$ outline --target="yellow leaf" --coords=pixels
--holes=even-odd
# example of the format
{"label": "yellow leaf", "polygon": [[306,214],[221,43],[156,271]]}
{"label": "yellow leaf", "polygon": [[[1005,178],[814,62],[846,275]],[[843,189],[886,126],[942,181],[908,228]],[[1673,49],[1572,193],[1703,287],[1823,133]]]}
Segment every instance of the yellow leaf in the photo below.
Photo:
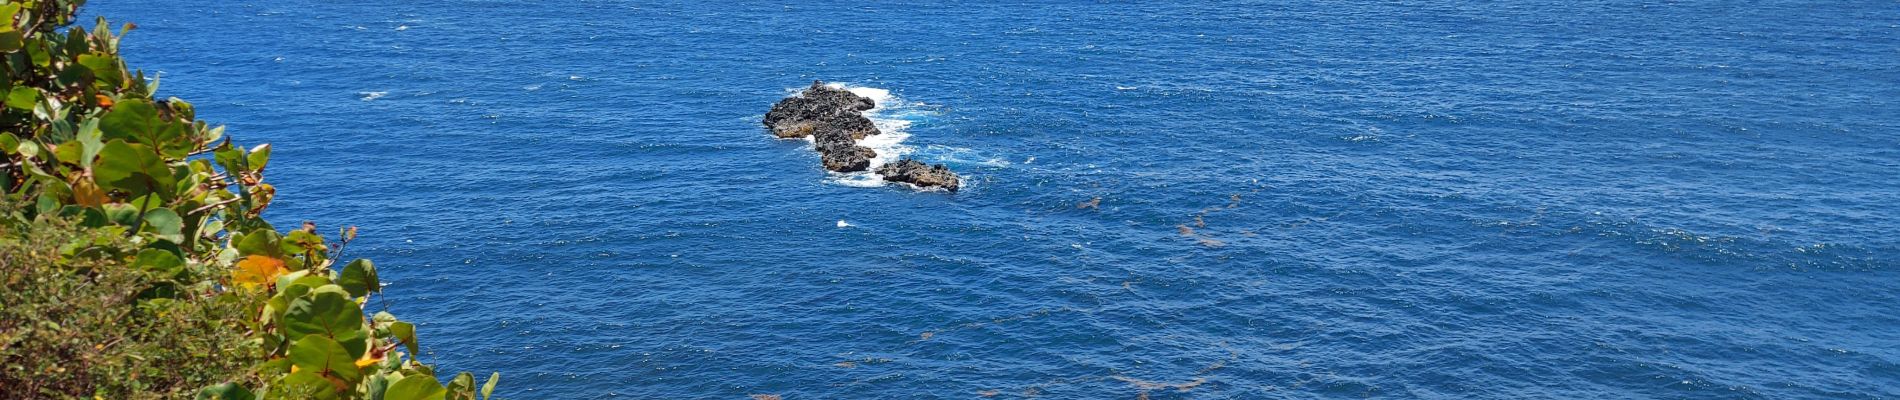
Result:
{"label": "yellow leaf", "polygon": [[248,289],[252,289],[275,280],[281,275],[287,273],[284,261],[272,257],[259,255],[251,255],[238,262],[236,268],[232,272],[232,278],[234,282]]}
{"label": "yellow leaf", "polygon": [[355,366],[360,369],[369,366],[374,365],[382,361],[382,357],[369,357],[369,354],[366,353],[364,358],[359,360],[355,361]]}
{"label": "yellow leaf", "polygon": [[87,207],[96,207],[104,203],[108,200],[106,193],[91,180],[82,176],[83,177],[76,177],[71,185],[73,192],[75,204]]}

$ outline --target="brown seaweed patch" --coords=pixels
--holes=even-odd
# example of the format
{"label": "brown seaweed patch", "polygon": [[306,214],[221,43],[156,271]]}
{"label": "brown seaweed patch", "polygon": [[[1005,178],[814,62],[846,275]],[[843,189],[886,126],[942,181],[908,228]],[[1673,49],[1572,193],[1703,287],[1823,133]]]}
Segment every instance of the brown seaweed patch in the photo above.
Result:
{"label": "brown seaweed patch", "polygon": [[1119,375],[1112,376],[1110,378],[1129,383],[1142,390],[1142,395],[1146,395],[1149,391],[1156,390],[1164,390],[1171,389],[1182,392],[1188,391],[1207,383],[1209,379],[1205,377],[1197,377],[1191,380],[1183,382],[1175,383],[1151,381]]}

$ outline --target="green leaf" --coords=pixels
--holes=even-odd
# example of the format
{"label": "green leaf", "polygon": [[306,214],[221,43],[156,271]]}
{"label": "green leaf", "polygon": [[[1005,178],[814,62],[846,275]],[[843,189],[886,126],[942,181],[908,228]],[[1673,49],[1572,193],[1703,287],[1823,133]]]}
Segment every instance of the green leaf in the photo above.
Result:
{"label": "green leaf", "polygon": [[[11,53],[20,50],[23,45],[24,34],[8,27],[4,30],[0,30],[0,53]],[[9,3],[7,6],[16,6],[18,5]]]}
{"label": "green leaf", "polygon": [[283,320],[293,301],[300,299],[311,291],[312,287],[301,285],[279,285],[280,293],[274,296],[267,301],[267,305],[269,313],[266,322]]}
{"label": "green leaf", "polygon": [[129,227],[137,223],[138,219],[138,211],[137,207],[129,204],[121,203],[110,203],[101,205],[107,220],[115,224]]}
{"label": "green leaf", "polygon": [[231,146],[229,142],[225,142],[213,149],[213,157],[217,164],[226,171],[234,174],[241,170],[237,160],[243,159],[242,149]]}
{"label": "green leaf", "polygon": [[37,103],[40,97],[40,91],[34,88],[26,86],[19,86],[13,88],[9,93],[5,101],[6,105],[10,107],[22,110],[32,110]]}
{"label": "green leaf", "polygon": [[391,324],[389,328],[392,335],[403,343],[412,359],[415,357],[418,351],[418,345],[413,324],[406,322],[398,321]]}
{"label": "green leaf", "polygon": [[117,103],[102,119],[101,127],[106,139],[120,139],[142,141],[149,140],[152,132],[156,131],[160,124],[156,108],[148,99],[126,99]]}
{"label": "green leaf", "polygon": [[448,398],[456,400],[475,400],[475,383],[473,375],[467,372],[462,372],[451,379],[445,389]]}
{"label": "green leaf", "polygon": [[123,73],[120,69],[118,58],[109,55],[95,54],[82,54],[77,57],[78,63],[90,69],[99,80],[108,83],[108,87],[116,88],[123,83]]}
{"label": "green leaf", "polygon": [[384,400],[442,400],[447,392],[434,377],[426,375],[411,375],[403,378],[390,385],[384,396]]}
{"label": "green leaf", "polygon": [[145,225],[144,229],[153,233],[160,239],[178,243],[184,243],[182,231],[183,219],[171,209],[163,208],[156,208],[147,212],[145,216]]}
{"label": "green leaf", "polygon": [[251,149],[246,159],[248,168],[253,171],[262,171],[269,161],[272,147],[268,144],[261,144]]}
{"label": "green leaf", "polygon": [[19,143],[15,150],[24,157],[31,158],[38,158],[41,148],[37,142],[33,140],[27,140]]}
{"label": "green leaf", "polygon": [[55,158],[61,162],[79,165],[87,165],[80,163],[81,152],[82,148],[74,142],[71,141],[58,145],[54,153]]}
{"label": "green leaf", "polygon": [[266,228],[260,228],[232,240],[233,246],[239,251],[240,255],[263,255],[276,257],[282,255],[281,248],[278,244],[280,238],[274,230]]}
{"label": "green leaf", "polygon": [[500,378],[499,372],[493,372],[483,385],[480,393],[483,400],[488,400],[491,396]]}
{"label": "green leaf", "polygon": [[368,259],[358,259],[350,262],[342,271],[337,279],[337,284],[341,286],[353,296],[360,297],[380,290],[380,285],[375,267]]}
{"label": "green leaf", "polygon": [[43,42],[37,41],[27,41],[23,47],[28,53],[28,55],[34,65],[44,68],[50,67],[51,56]]}
{"label": "green leaf", "polygon": [[286,254],[302,254],[309,251],[320,251],[327,250],[322,237],[312,233],[301,230],[295,230],[281,240],[281,246]]}
{"label": "green leaf", "polygon": [[[173,188],[175,183],[173,174],[150,148],[139,144],[131,144],[121,140],[115,139],[104,145],[100,152],[100,157],[93,167],[95,180],[104,187],[118,189],[131,193],[136,197],[156,190]],[[161,191],[161,197],[171,197],[170,191]]]}
{"label": "green leaf", "polygon": [[363,328],[364,320],[360,307],[339,289],[335,292],[328,292],[319,287],[309,295],[292,301],[284,317],[284,329],[287,339],[296,340],[306,336],[324,336],[342,345],[353,358],[362,356],[367,351],[367,335]]}
{"label": "green leaf", "polygon": [[292,399],[306,399],[325,400],[338,398],[337,389],[329,380],[318,374],[307,370],[302,370],[284,376],[279,387],[273,388],[272,393],[265,398]]}
{"label": "green leaf", "polygon": [[147,248],[140,251],[137,256],[133,266],[140,269],[157,273],[175,279],[184,277],[184,261],[172,252],[156,249]]}
{"label": "green leaf", "polygon": [[195,396],[195,400],[254,400],[255,396],[252,392],[233,383],[227,382],[221,384],[210,386],[202,390]]}
{"label": "green leaf", "polygon": [[98,127],[99,119],[87,118],[82,123],[76,133],[76,139],[80,144],[82,153],[79,165],[90,167],[104,146],[102,141],[103,133]]}
{"label": "green leaf", "polygon": [[289,358],[294,366],[301,370],[339,378],[348,383],[354,383],[363,376],[354,364],[355,358],[339,343],[326,337],[315,335],[310,335],[298,340],[292,346],[289,352]]}
{"label": "green leaf", "polygon": [[369,376],[365,390],[368,396],[368,400],[383,400],[390,382],[390,377],[386,374],[374,374]]}

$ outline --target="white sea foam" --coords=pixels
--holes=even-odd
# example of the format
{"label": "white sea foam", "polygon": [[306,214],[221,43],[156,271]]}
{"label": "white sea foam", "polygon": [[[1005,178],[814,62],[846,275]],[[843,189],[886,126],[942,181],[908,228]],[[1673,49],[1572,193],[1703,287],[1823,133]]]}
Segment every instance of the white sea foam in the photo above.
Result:
{"label": "white sea foam", "polygon": [[[983,153],[973,149],[932,144],[926,146],[921,150],[916,152],[919,156],[943,162],[959,164],[976,165],[991,167],[1006,167],[1013,164],[1008,160]],[[1029,160],[1033,161],[1033,157]]]}
{"label": "white sea foam", "polygon": [[386,96],[389,93],[386,91],[376,91],[372,92],[360,92],[358,93],[362,101],[372,101]]}

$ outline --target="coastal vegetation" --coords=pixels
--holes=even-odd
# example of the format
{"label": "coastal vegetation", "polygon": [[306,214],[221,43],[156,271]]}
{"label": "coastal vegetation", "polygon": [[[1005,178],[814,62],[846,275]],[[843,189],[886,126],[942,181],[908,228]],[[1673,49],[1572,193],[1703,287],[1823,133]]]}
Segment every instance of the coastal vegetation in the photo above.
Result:
{"label": "coastal vegetation", "polygon": [[219,127],[197,119],[193,104],[177,98],[155,98],[159,79],[127,66],[117,48],[133,24],[111,26],[102,18],[87,27],[74,24],[82,0],[0,0],[0,70],[4,103],[0,111],[0,283],[0,398],[387,399],[487,399],[498,381],[498,373],[480,381],[464,372],[442,381],[432,367],[419,361],[416,327],[385,312],[366,310],[367,299],[381,291],[376,264],[345,255],[357,227],[321,231],[310,221],[290,229],[277,229],[263,217],[277,192],[263,174],[272,161],[270,144],[242,146]]}

